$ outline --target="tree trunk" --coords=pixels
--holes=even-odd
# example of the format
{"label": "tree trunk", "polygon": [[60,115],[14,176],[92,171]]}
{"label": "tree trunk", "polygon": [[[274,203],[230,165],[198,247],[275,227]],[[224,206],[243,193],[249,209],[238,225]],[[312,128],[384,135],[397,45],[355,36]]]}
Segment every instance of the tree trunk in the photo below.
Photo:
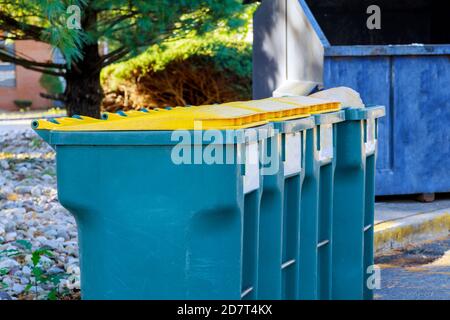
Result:
{"label": "tree trunk", "polygon": [[[67,111],[69,116],[76,114],[99,118],[100,116],[100,107],[103,96],[103,91],[100,84],[100,70],[92,70],[91,66],[92,62],[99,61],[99,56],[96,50],[97,54],[92,53],[84,56],[82,61],[78,61],[77,64],[79,71],[71,69],[67,72],[66,79],[67,84],[65,94]],[[95,44],[95,50],[99,49]]]}
{"label": "tree trunk", "polygon": [[[103,91],[100,82],[100,70],[99,66],[101,62],[98,43],[89,43],[83,45],[82,52],[82,58],[74,63],[71,68],[67,72],[65,77],[66,81],[66,86],[65,95],[67,112],[69,116],[76,115],[83,115],[96,118],[100,118],[100,108],[103,97]],[[97,19],[96,12],[86,9],[82,19],[82,28],[86,30],[95,25]]]}

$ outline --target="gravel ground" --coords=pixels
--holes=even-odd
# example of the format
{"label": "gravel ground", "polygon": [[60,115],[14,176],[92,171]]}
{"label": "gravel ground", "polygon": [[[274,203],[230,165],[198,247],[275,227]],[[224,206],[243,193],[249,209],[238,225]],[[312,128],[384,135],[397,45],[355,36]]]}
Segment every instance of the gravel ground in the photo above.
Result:
{"label": "gravel ground", "polygon": [[6,132],[0,132],[0,299],[79,299],[79,274],[77,236],[76,224],[73,218],[58,202],[57,198],[54,153],[32,130],[17,130]]}

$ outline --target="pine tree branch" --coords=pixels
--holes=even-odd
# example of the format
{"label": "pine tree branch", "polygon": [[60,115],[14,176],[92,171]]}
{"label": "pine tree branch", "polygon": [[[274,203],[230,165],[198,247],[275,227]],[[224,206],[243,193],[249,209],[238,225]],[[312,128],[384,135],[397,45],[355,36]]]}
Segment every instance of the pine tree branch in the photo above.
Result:
{"label": "pine tree branch", "polygon": [[66,102],[67,100],[66,96],[63,94],[54,94],[40,93],[40,96],[47,99],[59,101]]}
{"label": "pine tree branch", "polygon": [[15,55],[9,53],[0,47],[0,60],[2,60],[8,62],[19,64],[24,66],[26,65],[36,67],[53,68],[62,69],[66,69],[66,65],[65,64],[61,64],[46,62],[40,62],[20,57],[17,54]]}
{"label": "pine tree branch", "polygon": [[33,40],[35,39],[25,36],[21,36],[14,34],[11,32],[10,31],[7,35],[3,34],[0,34],[0,40],[4,41],[5,40],[10,40],[14,41],[21,40]]}
{"label": "pine tree branch", "polygon": [[111,64],[125,56],[131,51],[125,47],[121,47],[106,55],[102,56],[100,61],[99,68],[100,69],[110,64]]}
{"label": "pine tree branch", "polygon": [[13,31],[21,31],[23,34],[31,39],[37,40],[41,40],[41,34],[45,29],[39,26],[33,25],[18,21],[4,12],[0,11],[0,22],[2,31],[11,32],[17,34]]}
{"label": "pine tree branch", "polygon": [[[114,33],[115,31],[114,27],[124,21],[131,18],[135,17],[140,12],[131,12],[131,13],[120,16],[113,19],[103,21],[99,19],[97,28],[99,31],[100,29],[102,34],[105,34],[109,32]],[[125,28],[127,28],[131,27],[132,23],[130,23],[125,26]]]}
{"label": "pine tree branch", "polygon": [[27,69],[56,76],[65,76],[65,72],[61,72],[53,71],[51,66],[55,64],[47,63],[38,63],[31,61],[6,54],[0,50],[0,60],[7,62],[8,62],[19,65]]}
{"label": "pine tree branch", "polygon": [[125,51],[128,52],[129,52],[127,48],[123,46],[117,49],[110,52],[111,53],[106,54],[101,57],[100,62],[104,62],[104,61],[109,59],[118,54]]}

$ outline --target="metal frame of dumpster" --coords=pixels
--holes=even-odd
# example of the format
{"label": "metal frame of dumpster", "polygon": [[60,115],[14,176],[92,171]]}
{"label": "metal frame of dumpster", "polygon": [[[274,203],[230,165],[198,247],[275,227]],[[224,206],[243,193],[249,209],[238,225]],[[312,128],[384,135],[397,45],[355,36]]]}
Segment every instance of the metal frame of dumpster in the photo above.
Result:
{"label": "metal frame of dumpster", "polygon": [[[450,125],[450,91],[448,85],[450,78],[450,44],[370,45],[332,45],[328,40],[305,0],[265,0],[255,14],[254,31],[254,71],[253,86],[255,99],[267,97],[287,80],[305,80],[321,83],[327,88],[341,86],[348,86],[358,91],[366,105],[377,104],[386,106],[386,117],[379,122],[379,150],[376,180],[376,195],[389,195],[446,192],[450,192]],[[317,69],[323,66],[323,74],[318,75]],[[341,32],[340,28],[335,28],[336,32]]]}

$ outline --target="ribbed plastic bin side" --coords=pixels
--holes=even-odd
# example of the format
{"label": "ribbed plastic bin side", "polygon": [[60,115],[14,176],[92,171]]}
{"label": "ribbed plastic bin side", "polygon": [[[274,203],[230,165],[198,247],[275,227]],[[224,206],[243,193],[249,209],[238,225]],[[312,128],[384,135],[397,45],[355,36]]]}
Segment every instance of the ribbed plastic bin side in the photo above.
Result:
{"label": "ribbed plastic bin side", "polygon": [[[52,133],[51,142],[56,146],[57,158],[58,191],[60,203],[75,216],[79,231],[82,292],[83,299],[241,299],[245,279],[245,270],[250,262],[243,260],[242,242],[249,246],[248,228],[243,227],[244,217],[258,216],[258,209],[246,195],[257,192],[260,184],[258,168],[247,162],[243,165],[238,164],[239,157],[249,157],[251,153],[258,152],[258,136],[252,136],[246,141],[236,141],[223,145],[225,154],[234,154],[233,164],[177,164],[173,157],[175,143],[169,131],[149,132],[88,132]],[[193,144],[190,155],[203,154],[208,146]]]}
{"label": "ribbed plastic bin side", "polygon": [[345,110],[346,114],[346,121],[341,123],[337,127],[336,166],[334,180],[332,247],[332,264],[333,268],[332,279],[332,299],[372,299],[372,290],[368,287],[367,282],[372,273],[369,267],[373,265],[373,239],[375,184],[375,163],[377,144],[377,119],[385,115],[384,107],[377,107],[357,109],[349,108]]}
{"label": "ribbed plastic bin side", "polygon": [[[247,144],[245,148],[247,150],[244,156],[246,161],[251,163],[251,168],[244,168],[245,174],[249,176],[245,181],[247,185],[244,189],[243,219],[242,254],[242,273],[241,296],[241,300],[254,300],[258,299],[260,290],[259,286],[260,272],[260,254],[261,220],[260,215],[263,178],[261,164],[262,154],[267,145],[267,141],[272,138],[274,132],[272,125],[257,128],[258,137],[258,141]],[[253,170],[253,174],[247,170]],[[248,158],[250,154],[253,158]]]}
{"label": "ribbed plastic bin side", "polygon": [[282,299],[293,300],[299,298],[299,294],[300,260],[299,256],[300,234],[300,215],[301,193],[305,172],[306,135],[308,130],[314,127],[314,116],[301,119],[274,123],[274,127],[280,134],[282,147],[280,157],[281,169],[279,174],[283,177],[283,187],[282,236],[282,261],[281,265],[282,279]]}
{"label": "ribbed plastic bin side", "polygon": [[302,188],[301,197],[299,266],[300,271],[299,288],[299,298],[308,300],[321,299],[328,299],[330,295],[331,259],[331,228],[333,177],[335,153],[336,124],[344,120],[344,111],[315,115],[315,127],[307,131],[306,138],[305,167],[305,176]]}
{"label": "ribbed plastic bin side", "polygon": [[316,113],[336,111],[340,109],[340,103],[307,97],[297,96],[285,97],[227,103],[223,106],[245,109],[264,113],[269,121],[273,122],[275,131],[273,136],[268,138],[262,153],[262,160],[263,184],[260,208],[259,225],[258,285],[258,299],[299,299],[299,254],[300,212],[300,195],[305,169],[304,165],[306,138],[306,130],[315,127],[315,117],[310,117],[310,113]]}
{"label": "ribbed plastic bin side", "polygon": [[274,134],[265,141],[265,147],[262,152],[262,177],[263,181],[260,213],[259,238],[258,299],[298,299],[299,259],[298,255],[299,235],[300,193],[304,172],[304,160],[306,130],[314,126],[314,117],[306,117],[299,119],[274,122]]}

